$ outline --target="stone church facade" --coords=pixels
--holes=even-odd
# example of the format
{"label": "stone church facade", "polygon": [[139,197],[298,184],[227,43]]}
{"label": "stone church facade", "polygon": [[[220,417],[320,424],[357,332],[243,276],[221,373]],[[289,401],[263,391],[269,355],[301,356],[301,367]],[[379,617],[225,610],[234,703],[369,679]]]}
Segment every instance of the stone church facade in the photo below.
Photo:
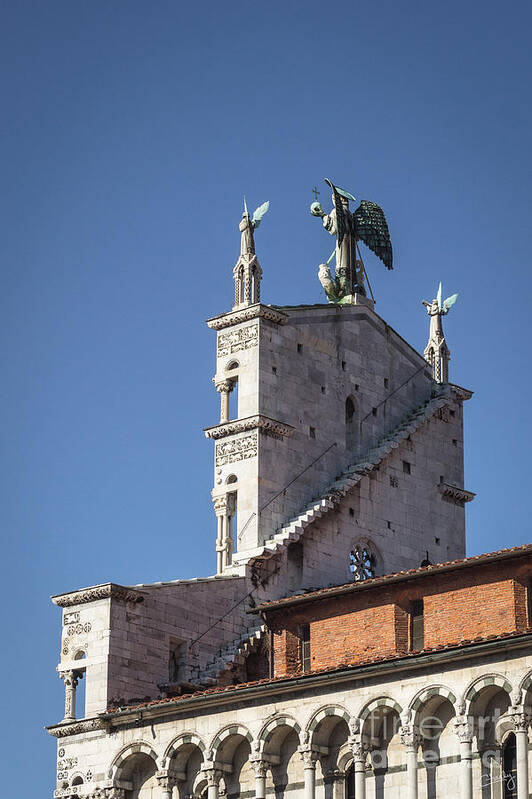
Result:
{"label": "stone church facade", "polygon": [[[235,306],[207,323],[217,336],[214,387],[220,398],[220,421],[204,430],[214,447],[213,504],[216,575],[194,579],[128,586],[108,583],[52,597],[63,613],[59,672],[65,687],[65,718],[47,729],[57,740],[57,785],[53,796],[100,799],[218,799],[222,796],[286,799],[434,799],[444,797],[504,799],[529,797],[529,729],[532,700],[532,546],[465,558],[465,505],[475,496],[463,486],[463,406],[472,392],[448,382],[448,349],[438,342],[445,361],[436,370],[428,349],[423,358],[375,312],[371,299],[355,294],[347,305],[269,306],[260,302],[261,269],[254,251],[242,252],[234,271]],[[75,707],[81,679],[85,689],[84,707]]]}

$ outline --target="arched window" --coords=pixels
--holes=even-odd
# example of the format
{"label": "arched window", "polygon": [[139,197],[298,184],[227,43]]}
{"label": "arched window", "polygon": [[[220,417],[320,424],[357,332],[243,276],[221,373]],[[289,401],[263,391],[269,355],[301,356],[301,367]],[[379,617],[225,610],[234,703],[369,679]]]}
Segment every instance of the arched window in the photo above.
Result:
{"label": "arched window", "polygon": [[238,419],[239,410],[238,405],[238,382],[239,384],[238,376],[233,377],[235,378],[231,378],[232,382],[232,389],[229,395],[229,419],[232,420]]}
{"label": "arched window", "polygon": [[235,533],[238,529],[238,525],[237,514],[238,510],[237,497],[237,491],[228,494],[227,497],[228,502],[227,503],[228,510],[227,517],[227,536],[229,543],[230,550],[228,553],[228,563],[231,563],[232,555],[236,548]]}
{"label": "arched window", "polygon": [[504,799],[517,799],[517,781],[516,758],[516,741],[514,733],[510,733],[503,744],[503,775]]}
{"label": "arched window", "polygon": [[75,653],[73,658],[79,665],[75,671],[77,678],[77,683],[75,697],[76,717],[81,718],[86,717],[86,679],[83,678],[86,676],[86,667],[85,663],[86,659],[86,652],[82,649],[78,649]]}
{"label": "arched window", "polygon": [[355,400],[351,397],[348,397],[345,404],[345,444],[348,451],[354,450],[357,442],[357,419]]}

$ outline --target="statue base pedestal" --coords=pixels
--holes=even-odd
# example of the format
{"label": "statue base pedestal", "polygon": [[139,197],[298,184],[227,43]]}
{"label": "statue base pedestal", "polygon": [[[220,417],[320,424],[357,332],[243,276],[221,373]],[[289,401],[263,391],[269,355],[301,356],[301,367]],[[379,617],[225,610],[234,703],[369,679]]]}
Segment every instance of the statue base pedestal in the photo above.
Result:
{"label": "statue base pedestal", "polygon": [[344,305],[363,305],[374,309],[374,302],[372,299],[357,293],[343,297],[337,304]]}

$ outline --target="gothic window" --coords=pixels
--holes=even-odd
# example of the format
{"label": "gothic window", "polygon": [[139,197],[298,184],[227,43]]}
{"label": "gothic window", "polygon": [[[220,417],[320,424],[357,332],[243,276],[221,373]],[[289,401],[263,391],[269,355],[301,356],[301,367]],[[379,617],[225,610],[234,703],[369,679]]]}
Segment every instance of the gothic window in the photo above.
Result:
{"label": "gothic window", "polygon": [[355,582],[358,582],[375,577],[376,557],[368,544],[357,544],[350,553],[350,558],[349,567]]}
{"label": "gothic window", "polygon": [[260,282],[258,278],[257,271],[254,265],[251,270],[251,302],[254,303],[259,302],[260,298]]}
{"label": "gothic window", "polygon": [[345,404],[345,444],[347,450],[352,450],[355,448],[357,436],[356,409],[355,402],[352,397],[348,397]]}
{"label": "gothic window", "polygon": [[245,297],[244,274],[244,268],[242,265],[238,271],[238,275],[235,294],[236,294],[237,303],[240,304],[244,302]]}
{"label": "gothic window", "polygon": [[517,799],[517,781],[516,758],[516,741],[514,733],[510,733],[506,739],[503,746],[503,777],[504,799]]}

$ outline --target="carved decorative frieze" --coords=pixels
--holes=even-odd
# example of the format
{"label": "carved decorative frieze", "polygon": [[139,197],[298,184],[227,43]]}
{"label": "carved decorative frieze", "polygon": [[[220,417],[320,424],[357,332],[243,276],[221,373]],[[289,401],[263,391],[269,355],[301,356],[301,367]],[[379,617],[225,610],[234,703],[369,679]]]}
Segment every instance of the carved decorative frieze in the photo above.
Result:
{"label": "carved decorative frieze", "polygon": [[228,422],[207,428],[204,431],[207,438],[218,439],[239,433],[258,428],[266,432],[270,432],[280,437],[291,436],[295,428],[291,426],[263,415],[256,415]]}
{"label": "carved decorative frieze", "polygon": [[79,623],[80,619],[80,615],[79,611],[74,611],[70,612],[65,612],[63,618],[63,623],[65,626],[73,624]]}
{"label": "carved decorative frieze", "polygon": [[217,356],[222,358],[235,353],[255,347],[258,343],[259,339],[259,329],[258,324],[253,324],[248,326],[219,333],[217,339]]}
{"label": "carved decorative frieze", "polygon": [[47,727],[47,731],[54,737],[59,738],[70,736],[102,729],[106,729],[102,720],[98,718],[92,718],[94,719],[89,719],[55,725]]}
{"label": "carved decorative frieze", "polygon": [[230,312],[214,318],[207,320],[207,325],[212,329],[219,330],[247,321],[257,318],[263,318],[277,324],[285,324],[288,318],[286,314],[272,307],[258,303],[242,309]]}
{"label": "carved decorative frieze", "polygon": [[229,463],[233,463],[242,460],[256,457],[258,453],[258,430],[248,435],[227,441],[221,441],[216,443],[215,452],[215,460],[216,466],[222,466]]}
{"label": "carved decorative frieze", "polygon": [[70,757],[69,758],[65,758],[58,760],[57,764],[57,768],[59,771],[63,771],[71,769],[78,765],[78,757]]}
{"label": "carved decorative frieze", "polygon": [[142,593],[126,587],[111,583],[101,585],[65,594],[53,596],[52,600],[55,605],[62,607],[68,607],[92,602],[103,599],[112,598],[130,602],[142,601],[143,597]]}
{"label": "carved decorative frieze", "polygon": [[448,483],[438,483],[438,489],[443,497],[459,505],[464,505],[464,503],[472,501],[475,498],[476,494]]}

